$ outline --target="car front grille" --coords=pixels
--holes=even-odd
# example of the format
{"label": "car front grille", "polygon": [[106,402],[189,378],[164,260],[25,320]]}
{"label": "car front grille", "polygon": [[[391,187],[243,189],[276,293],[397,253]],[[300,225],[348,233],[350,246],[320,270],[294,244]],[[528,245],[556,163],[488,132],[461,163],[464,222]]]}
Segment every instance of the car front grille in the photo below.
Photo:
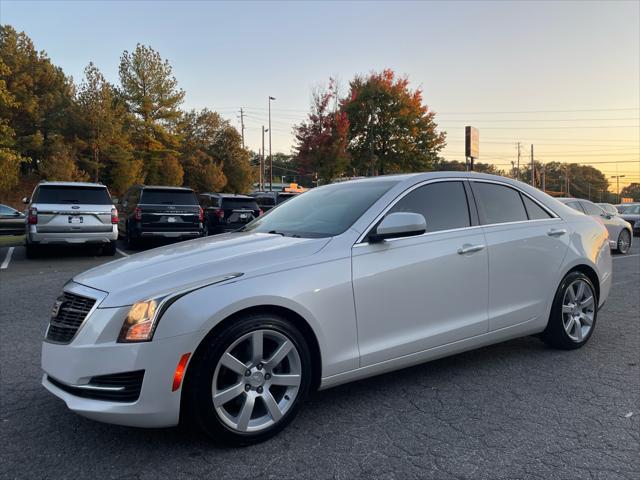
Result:
{"label": "car front grille", "polygon": [[74,294],[65,291],[62,296],[58,298],[46,335],[46,340],[57,343],[69,343],[73,338],[84,320],[93,307],[96,301],[95,299]]}
{"label": "car front grille", "polygon": [[141,391],[144,375],[144,370],[97,376],[92,377],[88,384],[80,386],[78,385],[68,385],[50,376],[47,376],[48,381],[59,389],[78,397],[97,400],[132,403],[138,400]]}

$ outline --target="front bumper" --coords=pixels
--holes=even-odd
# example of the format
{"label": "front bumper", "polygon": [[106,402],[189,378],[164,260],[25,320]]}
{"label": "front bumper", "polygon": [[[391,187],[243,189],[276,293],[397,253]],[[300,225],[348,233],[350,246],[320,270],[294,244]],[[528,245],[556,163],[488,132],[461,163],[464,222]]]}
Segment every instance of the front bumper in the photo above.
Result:
{"label": "front bumper", "polygon": [[33,225],[29,229],[27,233],[27,241],[32,244],[53,245],[104,244],[115,241],[118,239],[118,230],[116,224],[109,232],[76,232],[54,233],[41,233],[37,231],[37,226]]}
{"label": "front bumper", "polygon": [[[137,343],[117,343],[115,339],[130,307],[96,308],[85,321],[70,344],[59,344],[43,341],[41,366],[44,372],[42,383],[45,388],[65,402],[69,409],[81,415],[95,420],[116,424],[141,427],[165,427],[177,425],[179,421],[181,389],[172,392],[174,373],[182,355],[193,352],[201,337],[199,332]],[[88,398],[71,393],[74,389],[90,387],[89,381],[94,377],[138,371],[145,371],[139,396],[132,402]],[[58,382],[69,388],[62,389],[53,382]]]}

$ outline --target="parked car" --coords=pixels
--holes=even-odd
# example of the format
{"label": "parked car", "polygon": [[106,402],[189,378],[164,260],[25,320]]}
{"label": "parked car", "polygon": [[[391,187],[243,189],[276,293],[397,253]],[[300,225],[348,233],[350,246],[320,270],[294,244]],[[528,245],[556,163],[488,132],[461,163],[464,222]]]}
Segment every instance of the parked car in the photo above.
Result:
{"label": "parked car", "polygon": [[116,241],[118,237],[118,214],[106,186],[98,183],[72,182],[40,182],[35,188],[31,196],[23,198],[23,202],[27,204],[26,249],[26,258],[32,258],[38,255],[43,247],[50,245],[100,245],[104,254],[113,256],[116,251]]}
{"label": "parked car", "polygon": [[8,206],[0,204],[0,235],[21,235],[25,234],[25,224],[26,216],[22,213]]}
{"label": "parked car", "polygon": [[137,185],[130,188],[123,196],[118,206],[120,222],[120,232],[125,238],[129,248],[138,248],[142,240],[157,239],[180,239],[196,238],[202,235],[203,229],[203,213],[193,189],[178,187]]}
{"label": "parked car", "polygon": [[250,196],[229,194],[213,193],[200,194],[200,204],[204,212],[204,235],[210,235],[233,231],[237,230],[256,218],[263,213],[256,202],[256,199]]}
{"label": "parked car", "polygon": [[633,204],[628,204],[626,208],[625,208],[620,215],[621,218],[630,223],[633,227],[633,231],[634,235],[640,235],[640,203]]}
{"label": "parked car", "polygon": [[255,198],[259,206],[265,213],[273,208],[278,205],[300,194],[301,193],[287,192],[255,192],[250,195]]}
{"label": "parked car", "polygon": [[617,207],[609,203],[594,203],[607,213],[613,215],[618,215],[619,213]]}
{"label": "parked car", "polygon": [[622,254],[628,253],[631,247],[632,241],[632,228],[631,224],[619,216],[614,214],[607,213],[597,205],[587,200],[571,198],[559,198],[558,200],[577,211],[593,217],[604,225],[607,229],[609,233],[609,240],[611,249],[616,250]]}
{"label": "parked car", "polygon": [[302,406],[308,393],[494,343],[535,334],[553,347],[571,350],[587,344],[595,328],[599,309],[608,297],[613,277],[608,232],[602,224],[528,185],[503,177],[465,172],[434,172],[430,173],[375,177],[318,187],[288,201],[239,231],[161,248],[94,268],[71,279],[56,304],[42,348],[43,385],[79,414],[99,421],[143,427],[165,427],[189,420],[221,443],[246,444],[264,440],[284,428]]}

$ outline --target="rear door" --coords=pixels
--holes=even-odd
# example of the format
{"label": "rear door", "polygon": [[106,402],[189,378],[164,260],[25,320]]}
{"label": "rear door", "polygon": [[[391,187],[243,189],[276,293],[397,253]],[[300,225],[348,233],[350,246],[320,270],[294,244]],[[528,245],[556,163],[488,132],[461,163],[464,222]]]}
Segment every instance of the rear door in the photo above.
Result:
{"label": "rear door", "polygon": [[564,221],[529,196],[508,185],[491,181],[471,180],[480,218],[487,240],[489,259],[489,326],[492,331],[534,320],[546,314],[546,307],[557,286],[557,275],[569,245],[569,233]]}
{"label": "rear door", "polygon": [[32,203],[37,208],[38,222],[36,228],[39,233],[89,233],[110,232],[113,228],[111,221],[111,212],[113,204],[106,187],[95,186],[49,185],[43,184],[38,187]]}
{"label": "rear door", "polygon": [[462,181],[437,181],[416,187],[395,203],[387,213],[400,212],[420,213],[426,218],[427,232],[422,235],[396,238],[377,243],[362,242],[354,245],[352,252],[353,289],[357,315],[358,335],[362,366],[370,365],[482,334],[488,331],[487,309],[488,305],[488,262],[485,237],[478,224],[474,205],[468,202],[469,192]]}
{"label": "rear door", "polygon": [[189,190],[162,188],[143,188],[138,206],[140,210],[142,227],[142,231],[171,233],[199,231],[200,227],[200,207],[194,192]]}

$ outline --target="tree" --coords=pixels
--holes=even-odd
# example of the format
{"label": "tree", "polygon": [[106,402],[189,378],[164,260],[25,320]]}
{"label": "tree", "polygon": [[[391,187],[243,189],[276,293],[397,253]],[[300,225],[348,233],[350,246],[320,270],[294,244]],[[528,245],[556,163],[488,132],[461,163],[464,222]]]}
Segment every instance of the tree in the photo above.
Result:
{"label": "tree", "polygon": [[[544,164],[535,161],[536,185],[538,188],[542,188],[542,176],[544,171],[544,176],[545,190],[556,195],[571,196],[588,199],[598,200],[605,195],[608,189],[608,182],[605,175],[595,167],[573,163],[551,162]],[[528,165],[521,170],[520,179],[527,183],[531,183],[531,167]]]}
{"label": "tree", "polygon": [[346,113],[349,124],[349,150],[353,158],[352,164],[359,174],[379,174],[428,170],[436,159],[438,153],[445,145],[445,133],[436,131],[435,114],[422,104],[422,90],[410,90],[407,77],[397,77],[392,70],[386,69],[379,73],[374,72],[366,76],[357,76],[350,83],[350,91],[348,96],[342,103],[342,109]]}
{"label": "tree", "polygon": [[640,201],[640,183],[634,182],[624,187],[620,192],[620,197],[624,197],[633,198],[635,202]]}
{"label": "tree", "polygon": [[337,109],[339,100],[335,82],[331,78],[327,91],[318,90],[314,92],[311,109],[307,120],[294,128],[296,140],[295,155],[295,161],[299,165],[301,174],[317,173],[320,179],[329,182],[334,178],[346,174],[351,160],[347,151],[349,127],[349,122],[346,113]]}
{"label": "tree", "polygon": [[[110,151],[121,157],[124,150],[132,150],[129,140],[129,135],[125,125],[129,120],[126,106],[112,85],[107,82],[99,70],[92,62],[85,69],[85,78],[79,87],[76,99],[76,132],[79,136],[80,155],[95,181],[99,181],[103,170],[113,163],[104,155]],[[106,175],[119,183],[119,179],[115,179],[119,172],[113,171]],[[121,173],[126,176],[127,172]]]}
{"label": "tree", "polygon": [[15,134],[15,150],[24,157],[31,170],[37,170],[38,164],[42,159],[53,137],[66,134],[69,109],[73,99],[73,85],[59,67],[54,66],[44,52],[37,52],[32,42],[26,34],[17,32],[10,25],[0,26],[0,61],[2,65],[0,80],[11,99],[11,103],[2,102],[0,106],[0,119],[11,127]]}
{"label": "tree", "polygon": [[43,178],[50,181],[84,181],[88,179],[87,174],[78,168],[75,159],[74,153],[59,135],[50,139],[49,145],[44,159],[40,168],[40,172]]}
{"label": "tree", "polygon": [[228,191],[234,193],[246,193],[251,189],[253,181],[253,173],[250,166],[249,157],[249,152],[242,147],[242,141],[240,133],[233,127],[227,123],[221,130],[212,147],[213,156],[221,162],[223,171],[227,181],[225,188]]}
{"label": "tree", "polygon": [[[466,171],[467,167],[466,163],[455,160],[448,161],[439,157],[433,164],[433,170],[438,171]],[[495,165],[486,163],[474,162],[474,171],[481,173],[485,173],[497,175],[505,175],[505,172],[497,168]]]}
{"label": "tree", "polygon": [[[0,116],[0,194],[4,194],[11,190],[19,181],[19,176],[20,166],[23,160],[19,153],[14,149],[15,145],[15,131],[10,127],[9,122],[6,118]],[[15,97],[7,90],[6,81],[1,77],[8,73],[8,68],[0,57],[0,111],[6,112],[15,106]]]}
{"label": "tree", "polygon": [[144,174],[146,182],[157,183],[164,175],[160,170],[169,157],[177,158],[180,139],[175,131],[181,115],[179,107],[184,98],[185,92],[178,88],[177,81],[173,75],[171,66],[167,60],[163,60],[159,54],[150,47],[138,44],[133,54],[125,51],[121,57],[119,70],[122,92],[130,110],[137,120],[133,130],[135,144],[145,164]]}

